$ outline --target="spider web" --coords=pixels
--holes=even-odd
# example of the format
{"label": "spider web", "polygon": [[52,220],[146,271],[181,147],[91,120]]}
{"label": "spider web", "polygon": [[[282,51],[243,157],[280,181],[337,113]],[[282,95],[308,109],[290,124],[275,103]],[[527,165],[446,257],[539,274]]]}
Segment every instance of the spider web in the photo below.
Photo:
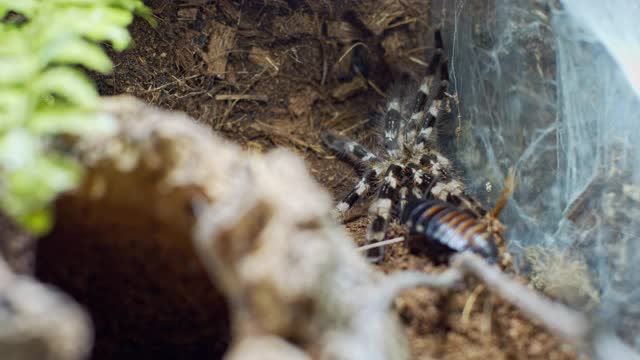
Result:
{"label": "spider web", "polygon": [[[432,10],[435,24],[442,24],[450,53],[453,77],[460,100],[457,109],[459,116],[454,124],[462,132],[451,150],[465,172],[466,183],[475,196],[489,205],[494,203],[499,194],[509,167],[515,166],[518,176],[516,191],[502,217],[509,228],[507,235],[512,252],[524,258],[525,249],[535,246],[585,262],[588,277],[598,294],[597,304],[589,309],[600,322],[607,322],[635,347],[640,348],[640,273],[640,188],[640,66],[640,27],[636,26],[640,15],[640,3],[618,0],[606,2],[595,0],[530,1],[522,0],[434,0]],[[588,309],[586,305],[575,302],[574,306]]]}

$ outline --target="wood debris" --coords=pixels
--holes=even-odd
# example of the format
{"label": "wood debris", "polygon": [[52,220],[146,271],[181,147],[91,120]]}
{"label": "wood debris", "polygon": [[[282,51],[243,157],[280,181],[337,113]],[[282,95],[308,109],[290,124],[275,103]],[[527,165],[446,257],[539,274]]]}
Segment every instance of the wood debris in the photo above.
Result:
{"label": "wood debris", "polygon": [[244,100],[255,101],[268,102],[269,99],[267,95],[263,94],[220,94],[215,96],[216,101],[222,101],[233,100],[231,101],[240,100]]}
{"label": "wood debris", "polygon": [[178,9],[177,13],[179,22],[180,21],[194,21],[198,18],[197,17],[199,11],[197,7],[185,7],[187,8],[182,8]]}
{"label": "wood debris", "polygon": [[207,73],[218,77],[224,79],[226,75],[226,70],[229,53],[229,51],[234,48],[237,29],[230,27],[218,23],[214,23],[211,28],[211,33],[209,38],[208,49],[205,54],[204,59],[207,64]]}
{"label": "wood debris", "polygon": [[271,76],[275,76],[280,70],[280,64],[278,59],[269,51],[262,48],[256,47],[252,47],[249,54],[249,60],[255,64],[260,66],[268,71]]}
{"label": "wood debris", "polygon": [[312,14],[299,13],[295,13],[290,16],[275,17],[272,30],[275,37],[286,39],[312,36],[318,33],[319,28],[317,23]]}

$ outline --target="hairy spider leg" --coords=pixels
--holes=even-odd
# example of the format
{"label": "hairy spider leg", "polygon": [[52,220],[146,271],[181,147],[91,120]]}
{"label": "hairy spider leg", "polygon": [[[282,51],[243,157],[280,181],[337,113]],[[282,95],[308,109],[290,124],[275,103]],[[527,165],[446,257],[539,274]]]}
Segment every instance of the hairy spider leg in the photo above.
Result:
{"label": "hairy spider leg", "polygon": [[440,67],[440,77],[442,80],[446,80],[448,81],[450,80],[449,77],[448,62],[446,58],[441,62]]}
{"label": "hairy spider leg", "polygon": [[439,151],[432,149],[428,149],[417,154],[416,158],[418,159],[417,163],[431,175],[431,176],[439,178],[439,180],[445,180],[451,177],[450,172],[453,170],[451,161],[439,152]]}
{"label": "hairy spider leg", "polygon": [[331,133],[326,132],[321,135],[321,137],[326,146],[346,158],[354,164],[363,166],[368,169],[371,169],[373,163],[380,161],[376,155],[359,143]]}
{"label": "hairy spider leg", "polygon": [[449,194],[446,201],[454,205],[468,210],[472,212],[476,217],[480,218],[486,216],[487,212],[482,205],[475,199],[463,191],[462,193],[458,194]]}
{"label": "hairy spider leg", "polygon": [[400,128],[400,124],[402,120],[402,116],[400,112],[400,104],[398,100],[393,100],[388,103],[384,119],[384,125],[385,127],[383,137],[383,143],[386,150],[389,155],[390,159],[399,159],[401,156],[401,150],[398,141],[398,132]]}
{"label": "hairy spider leg", "polygon": [[425,175],[434,179],[428,192],[421,196],[425,199],[436,198],[442,200],[469,210],[479,217],[483,216],[487,213],[482,204],[466,193],[464,185],[459,179],[452,174],[453,168],[451,161],[435,149],[430,149],[420,157],[418,162],[421,167],[419,169],[424,171]]}
{"label": "hairy spider leg", "polygon": [[350,209],[356,204],[359,199],[363,198],[370,189],[370,182],[374,179],[375,171],[370,169],[364,172],[364,173],[356,184],[350,192],[338,203],[334,209],[334,217],[338,218],[341,217]]}
{"label": "hairy spider leg", "polygon": [[375,163],[381,160],[365,147],[358,143],[336,135],[326,132],[321,137],[326,146],[343,156],[356,165],[364,167],[365,171],[351,191],[337,204],[333,211],[334,217],[339,218],[355,205],[357,201],[363,197],[371,189],[371,182],[375,179],[375,175],[379,175],[373,167]]}
{"label": "hairy spider leg", "polygon": [[423,117],[421,128],[415,140],[414,150],[418,152],[426,148],[428,142],[432,136],[436,124],[436,120],[440,117],[442,111],[448,111],[448,99],[446,96],[446,90],[449,84],[448,80],[442,80],[437,83],[437,89],[433,98],[429,105],[427,110]]}
{"label": "hairy spider leg", "polygon": [[415,140],[418,130],[418,126],[424,115],[424,109],[429,99],[429,95],[433,77],[429,76],[425,76],[414,98],[414,102],[412,108],[411,113],[404,127],[404,136],[406,144],[413,144]]}
{"label": "hairy spider leg", "polygon": [[[412,166],[410,171],[412,172],[411,177],[412,185],[410,191],[410,201],[415,202],[422,200],[424,195],[425,180],[425,176],[430,176],[427,174],[425,174],[423,170],[416,166],[415,168]],[[410,165],[416,165],[412,163],[408,165]]]}
{"label": "hairy spider leg", "polygon": [[[366,239],[368,244],[375,243],[384,240],[389,222],[393,201],[400,185],[399,180],[403,171],[402,167],[396,164],[392,164],[388,168],[384,175],[383,182],[378,190],[376,198],[369,208],[369,212],[373,219],[368,227]],[[384,256],[383,247],[378,248],[371,249],[366,253],[369,260],[373,262],[379,262]]]}
{"label": "hairy spider leg", "polygon": [[427,68],[426,73],[427,76],[431,76],[435,74],[438,69],[439,65],[443,62],[444,54],[444,43],[442,38],[442,34],[440,29],[436,29],[434,32],[434,41],[435,51]]}
{"label": "hairy spider leg", "polygon": [[397,215],[398,213],[401,219],[404,214],[408,204],[409,194],[409,190],[411,186],[411,182],[409,181],[404,181],[399,191],[399,197],[398,210]]}
{"label": "hairy spider leg", "polygon": [[[399,218],[402,223],[406,220],[409,214],[408,213],[413,206],[425,200],[425,195],[428,195],[431,188],[436,182],[436,178],[425,172],[417,163],[409,161],[405,168],[404,181],[403,188],[400,189],[400,205]],[[406,194],[402,193],[406,190]]]}
{"label": "hairy spider leg", "polygon": [[429,102],[429,98],[433,85],[436,71],[441,64],[443,57],[443,50],[439,47],[432,57],[427,69],[426,74],[421,83],[415,96],[410,115],[407,122],[404,127],[405,133],[406,144],[414,143],[420,122],[424,118],[425,108]]}
{"label": "hairy spider leg", "polygon": [[437,28],[434,32],[434,38],[435,50],[430,60],[424,77],[416,94],[409,118],[404,128],[405,132],[406,144],[414,144],[416,139],[416,135],[423,122],[425,111],[430,109],[425,109],[430,102],[429,98],[432,93],[432,86],[441,80],[449,80],[448,73],[447,59],[445,54],[441,31]]}
{"label": "hairy spider leg", "polygon": [[435,198],[449,202],[455,205],[464,204],[464,207],[479,213],[484,211],[479,203],[478,203],[466,194],[463,183],[452,174],[453,170],[452,163],[438,151],[430,149],[420,157],[418,162],[425,175],[432,179],[429,189],[422,195],[422,199],[428,199]]}
{"label": "hairy spider leg", "polygon": [[412,189],[413,196],[410,201],[435,198],[442,200],[469,210],[480,217],[485,215],[486,211],[480,203],[466,193],[462,182],[450,173],[453,171],[452,163],[446,157],[436,150],[430,149],[419,155],[418,166],[412,161],[408,166],[417,168],[416,172],[433,179],[428,192],[422,193],[420,188],[416,188]]}
{"label": "hairy spider leg", "polygon": [[409,202],[416,202],[422,200],[426,185],[431,181],[432,177],[428,174],[417,164],[413,162],[409,162],[406,167],[406,177],[408,182],[410,182],[409,189]]}
{"label": "hairy spider leg", "polygon": [[434,30],[434,42],[436,49],[442,50],[438,63],[432,61],[429,65],[427,69],[427,75],[431,75],[435,74],[439,70],[440,72],[440,79],[449,81],[448,63],[448,59],[444,52],[444,43],[442,38],[442,34],[440,29]]}

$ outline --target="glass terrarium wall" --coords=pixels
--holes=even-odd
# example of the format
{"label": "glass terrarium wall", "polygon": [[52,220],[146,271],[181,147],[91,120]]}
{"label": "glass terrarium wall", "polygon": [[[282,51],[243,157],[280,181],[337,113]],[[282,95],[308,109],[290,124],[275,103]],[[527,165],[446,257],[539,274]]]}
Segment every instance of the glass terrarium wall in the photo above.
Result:
{"label": "glass terrarium wall", "polygon": [[640,17],[640,2],[584,0],[540,1],[508,0],[436,0],[432,9],[433,23],[442,25],[446,37],[458,99],[458,115],[454,122],[458,135],[451,148],[463,169],[468,187],[489,206],[498,198],[509,167],[515,167],[518,177],[516,190],[502,218],[509,227],[510,248],[539,287],[566,302],[593,313],[595,318],[610,323],[625,340],[640,348],[640,306],[640,201],[640,29],[636,22]]}

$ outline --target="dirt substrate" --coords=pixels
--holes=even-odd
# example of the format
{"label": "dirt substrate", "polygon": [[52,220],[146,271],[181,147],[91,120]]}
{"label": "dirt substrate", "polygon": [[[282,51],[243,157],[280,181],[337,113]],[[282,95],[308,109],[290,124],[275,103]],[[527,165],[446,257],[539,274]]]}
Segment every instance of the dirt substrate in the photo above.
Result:
{"label": "dirt substrate", "polygon": [[[391,85],[406,78],[403,74],[420,75],[431,48],[429,5],[427,0],[371,0],[349,1],[310,0],[230,1],[186,0],[182,1],[157,0],[149,2],[159,20],[158,28],[154,29],[138,19],[131,28],[136,46],[121,54],[113,54],[115,69],[111,75],[97,78],[100,91],[106,95],[128,93],[165,108],[183,111],[248,149],[261,152],[278,146],[293,149],[306,160],[313,176],[337,198],[345,194],[355,182],[356,174],[351,168],[335,158],[322,145],[319,136],[323,130],[331,129],[369,144],[373,125],[370,114],[381,110],[388,94],[395,93]],[[477,285],[461,291],[412,290],[400,297],[396,303],[417,359],[575,359],[575,354],[513,308]],[[408,252],[401,243],[390,247],[380,269],[387,272],[409,269],[430,271],[435,268],[426,258]],[[366,208],[356,208],[346,225],[356,241],[362,242],[366,223]]]}

